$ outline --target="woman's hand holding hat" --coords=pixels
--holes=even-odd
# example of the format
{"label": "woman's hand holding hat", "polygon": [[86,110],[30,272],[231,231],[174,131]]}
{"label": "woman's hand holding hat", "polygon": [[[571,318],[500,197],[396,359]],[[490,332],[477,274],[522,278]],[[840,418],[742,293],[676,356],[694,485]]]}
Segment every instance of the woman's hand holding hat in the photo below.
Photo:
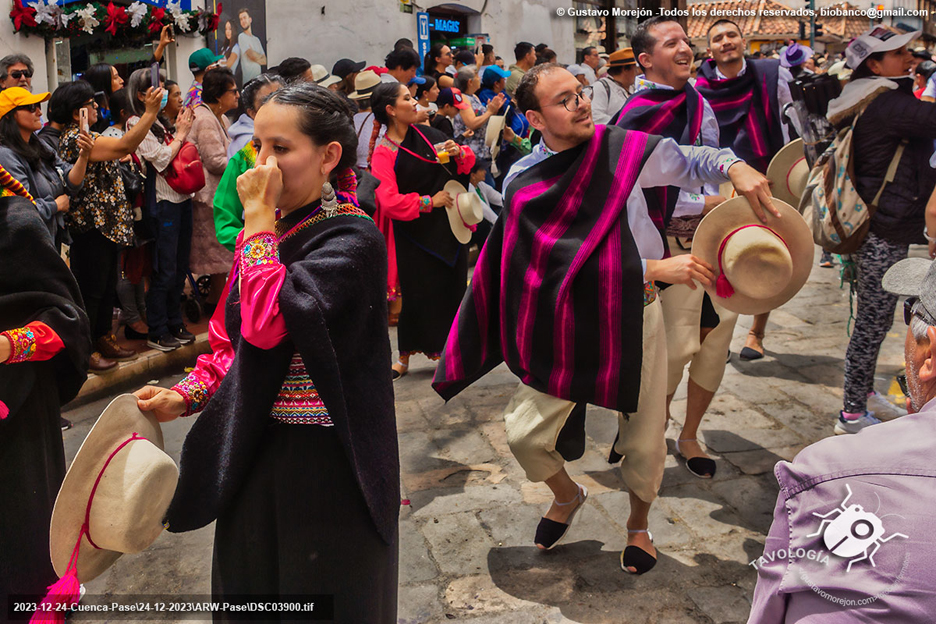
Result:
{"label": "woman's hand holding hat", "polygon": [[282,171],[278,168],[275,156],[269,156],[263,164],[258,163],[256,167],[245,172],[237,178],[237,191],[244,208],[245,218],[244,239],[260,232],[273,230],[275,223],[275,211],[283,190]]}
{"label": "woman's hand holding hat", "polygon": [[146,412],[152,412],[159,422],[166,422],[171,421],[185,413],[187,407],[184,398],[176,391],[169,389],[148,385],[132,393],[137,397],[139,410]]}
{"label": "woman's hand holding hat", "polygon": [[773,206],[771,199],[770,183],[766,177],[744,162],[738,161],[731,165],[728,170],[728,176],[738,193],[746,197],[755,213],[762,222],[767,223],[765,209],[778,218],[781,216],[779,210]]}

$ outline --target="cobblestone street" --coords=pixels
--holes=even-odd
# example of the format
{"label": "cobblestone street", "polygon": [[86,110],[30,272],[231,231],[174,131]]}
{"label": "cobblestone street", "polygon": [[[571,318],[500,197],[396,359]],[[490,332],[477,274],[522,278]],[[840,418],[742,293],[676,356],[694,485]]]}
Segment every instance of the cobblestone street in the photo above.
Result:
{"label": "cobblestone street", "polygon": [[[404,504],[401,511],[399,623],[413,624],[456,620],[477,623],[745,623],[757,575],[750,562],[761,555],[778,488],[771,469],[778,460],[791,459],[802,447],[830,435],[842,398],[843,359],[847,343],[848,289],[840,289],[838,265],[835,270],[814,267],[810,281],[797,297],[771,315],[765,342],[767,358],[745,363],[737,357],[752,318],[740,318],[723,384],[701,426],[701,437],[719,466],[714,481],[697,480],[676,458],[673,443],[685,411],[685,379],[673,403],[673,420],[667,433],[670,452],[661,493],[651,512],[650,523],[660,563],[647,576],[633,577],[620,570],[619,556],[626,543],[627,496],[617,468],[606,463],[617,423],[611,411],[589,407],[586,426],[589,437],[584,458],[568,465],[570,475],[588,488],[589,498],[563,545],[544,553],[533,545],[534,530],[552,497],[546,485],[529,483],[507,447],[502,412],[518,382],[503,365],[446,405],[429,387],[434,363],[415,355],[408,375],[395,383]],[[143,554],[125,556],[87,588],[91,595],[209,594],[212,527],[185,534],[165,534]],[[878,364],[876,389],[893,400],[901,398],[892,378],[903,366],[904,324],[898,319],[885,340]],[[69,462],[106,401],[98,401],[65,414],[77,424],[64,435]],[[169,453],[177,459],[189,423],[184,418],[163,427]],[[162,386],[175,382],[179,377],[160,379]],[[92,615],[81,615],[75,621],[92,621]]]}

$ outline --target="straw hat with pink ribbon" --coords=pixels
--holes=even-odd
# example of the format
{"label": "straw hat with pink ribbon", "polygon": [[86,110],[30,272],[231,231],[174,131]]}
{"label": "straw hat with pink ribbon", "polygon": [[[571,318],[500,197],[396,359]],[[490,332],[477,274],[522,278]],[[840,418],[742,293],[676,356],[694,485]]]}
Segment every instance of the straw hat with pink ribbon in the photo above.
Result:
{"label": "straw hat with pink ribbon", "polygon": [[714,266],[717,279],[714,285],[704,287],[713,300],[726,309],[743,314],[760,314],[777,308],[792,298],[807,281],[813,263],[814,245],[811,233],[804,219],[792,206],[776,198],[771,201],[781,214],[780,219],[768,213],[766,223],[759,221],[745,197],[739,196],[724,202],[707,214],[698,227],[693,238],[692,254]]}
{"label": "straw hat with pink ribbon", "polygon": [[103,412],[86,437],[67,472],[54,505],[50,528],[50,550],[52,565],[60,580],[51,586],[30,622],[63,622],[64,611],[79,600],[81,583],[95,579],[124,554],[141,552],[154,542],[164,529],[163,519],[176,489],[179,472],[175,463],[165,451],[160,425],[152,414],[139,411],[136,396],[125,394],[114,399]]}

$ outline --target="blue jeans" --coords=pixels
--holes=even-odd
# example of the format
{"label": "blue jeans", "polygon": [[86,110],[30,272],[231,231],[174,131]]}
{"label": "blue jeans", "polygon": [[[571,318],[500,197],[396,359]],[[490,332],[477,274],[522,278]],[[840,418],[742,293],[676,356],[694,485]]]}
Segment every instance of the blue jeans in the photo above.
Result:
{"label": "blue jeans", "polygon": [[149,338],[154,340],[174,329],[184,326],[181,311],[181,299],[188,270],[192,236],[192,199],[181,203],[174,203],[167,201],[159,201],[151,212],[155,228],[155,238],[153,256],[153,270],[150,287],[146,297],[147,318],[149,329]]}

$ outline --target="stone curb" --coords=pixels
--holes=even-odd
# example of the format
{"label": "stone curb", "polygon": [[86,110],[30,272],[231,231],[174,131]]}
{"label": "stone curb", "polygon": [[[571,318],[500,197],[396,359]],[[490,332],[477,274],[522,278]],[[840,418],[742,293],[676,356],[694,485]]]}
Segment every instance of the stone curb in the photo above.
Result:
{"label": "stone curb", "polygon": [[197,356],[211,352],[207,331],[198,335],[194,343],[169,352],[154,350],[148,350],[140,354],[136,359],[119,363],[116,371],[102,375],[89,373],[88,378],[75,399],[62,408],[63,412],[108,396],[112,396],[128,390],[134,390],[151,380],[163,377],[170,373],[179,371],[186,366],[194,366]]}

